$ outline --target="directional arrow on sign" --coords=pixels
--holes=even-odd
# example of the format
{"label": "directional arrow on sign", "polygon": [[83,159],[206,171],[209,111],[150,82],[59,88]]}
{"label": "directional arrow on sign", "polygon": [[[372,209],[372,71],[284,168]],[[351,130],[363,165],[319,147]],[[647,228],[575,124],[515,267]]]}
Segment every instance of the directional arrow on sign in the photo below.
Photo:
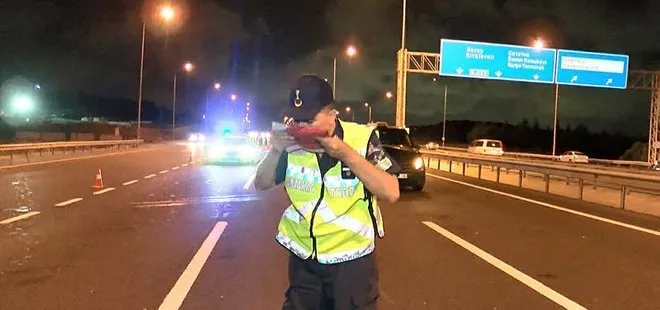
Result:
{"label": "directional arrow on sign", "polygon": [[456,71],[458,74],[462,74],[463,70],[463,69],[459,67],[459,68],[456,69]]}
{"label": "directional arrow on sign", "polygon": [[576,75],[575,75],[571,78],[570,82],[573,83],[577,81],[578,80],[578,76]]}
{"label": "directional arrow on sign", "polygon": [[613,79],[611,78],[610,78],[606,81],[606,85],[611,85],[613,83]]}
{"label": "directional arrow on sign", "polygon": [[534,74],[533,76],[534,80],[538,80],[539,79],[539,75],[538,74]]}
{"label": "directional arrow on sign", "polygon": [[501,77],[502,76],[502,72],[498,70],[498,71],[495,72],[495,73],[497,77]]}

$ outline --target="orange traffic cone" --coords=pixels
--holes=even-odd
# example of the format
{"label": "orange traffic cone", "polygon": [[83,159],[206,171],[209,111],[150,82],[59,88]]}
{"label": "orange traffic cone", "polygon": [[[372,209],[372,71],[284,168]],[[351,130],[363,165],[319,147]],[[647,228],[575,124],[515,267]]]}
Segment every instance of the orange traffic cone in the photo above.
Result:
{"label": "orange traffic cone", "polygon": [[99,168],[96,174],[94,183],[93,188],[100,189],[104,188],[104,186],[101,169]]}

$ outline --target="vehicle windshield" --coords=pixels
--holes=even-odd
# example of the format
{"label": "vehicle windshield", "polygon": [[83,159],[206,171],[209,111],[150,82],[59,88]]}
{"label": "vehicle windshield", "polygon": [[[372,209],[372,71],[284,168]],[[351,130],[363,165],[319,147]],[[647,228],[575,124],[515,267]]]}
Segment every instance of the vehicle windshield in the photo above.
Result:
{"label": "vehicle windshield", "polygon": [[502,146],[501,142],[497,141],[487,141],[486,146],[489,147],[497,148],[501,148]]}
{"label": "vehicle windshield", "polygon": [[400,129],[391,129],[379,129],[379,137],[382,144],[388,145],[401,146],[412,147],[413,145],[408,134],[406,130]]}

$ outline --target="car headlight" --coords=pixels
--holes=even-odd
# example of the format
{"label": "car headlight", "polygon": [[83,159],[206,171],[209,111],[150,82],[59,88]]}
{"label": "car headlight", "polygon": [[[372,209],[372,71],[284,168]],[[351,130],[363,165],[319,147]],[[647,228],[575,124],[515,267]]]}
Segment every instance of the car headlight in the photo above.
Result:
{"label": "car headlight", "polygon": [[423,158],[419,157],[415,159],[413,164],[415,169],[422,169],[424,166]]}

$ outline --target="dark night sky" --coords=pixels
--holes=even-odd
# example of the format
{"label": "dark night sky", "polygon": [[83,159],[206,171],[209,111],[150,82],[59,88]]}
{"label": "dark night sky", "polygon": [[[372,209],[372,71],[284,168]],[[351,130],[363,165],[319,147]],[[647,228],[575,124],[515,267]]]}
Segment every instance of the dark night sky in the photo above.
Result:
{"label": "dark night sky", "polygon": [[[154,21],[151,15],[159,1],[109,0],[46,0],[0,1],[0,77],[3,81],[19,75],[52,89],[83,91],[106,96],[137,97],[141,25],[140,15],[148,21],[145,73],[145,99],[154,100],[161,105],[170,105],[172,75],[187,59],[197,64],[197,71],[183,80],[182,88],[198,89],[220,79],[228,92],[235,91],[247,100],[256,100],[262,111],[281,105],[287,94],[287,85],[298,73],[313,72],[331,78],[332,56],[350,42],[359,48],[359,56],[350,60],[340,58],[337,93],[340,100],[354,104],[368,100],[375,103],[377,118],[392,120],[393,103],[382,100],[384,92],[395,88],[395,60],[400,38],[401,0],[331,0],[175,1],[183,14],[178,23],[166,29]],[[647,0],[463,0],[423,1],[409,0],[408,50],[437,52],[440,38],[448,38],[527,45],[536,37],[543,37],[550,47],[630,54],[632,69],[655,69],[660,62],[660,23],[656,17],[660,12],[660,2]],[[433,76],[411,75],[408,85],[408,123],[413,124],[436,123],[441,117],[443,84],[449,84],[449,119],[464,119],[518,122],[524,118],[546,125],[552,120],[553,87],[517,83],[474,81],[439,78],[437,82],[432,81]],[[560,118],[562,124],[585,123],[594,130],[611,129],[644,134],[647,128],[650,93],[642,91],[617,91],[567,87],[560,90]],[[203,97],[202,90],[188,95],[188,104]],[[259,72],[259,83],[255,82],[255,73]],[[364,117],[364,111],[359,111],[358,118]]]}

